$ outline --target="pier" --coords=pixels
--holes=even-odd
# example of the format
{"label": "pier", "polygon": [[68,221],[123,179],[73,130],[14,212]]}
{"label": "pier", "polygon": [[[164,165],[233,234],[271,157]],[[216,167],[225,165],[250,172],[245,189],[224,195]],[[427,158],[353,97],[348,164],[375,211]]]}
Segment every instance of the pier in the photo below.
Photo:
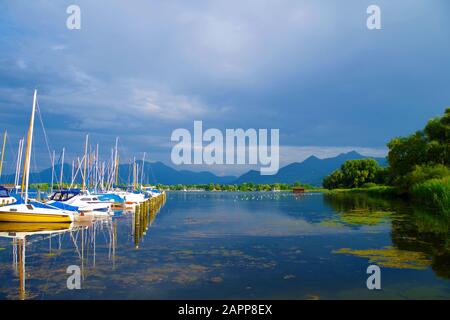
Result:
{"label": "pier", "polygon": [[134,246],[138,250],[141,239],[145,236],[148,229],[152,224],[162,206],[166,203],[166,193],[162,193],[155,197],[148,199],[141,203],[136,205],[134,212],[133,221],[133,228]]}

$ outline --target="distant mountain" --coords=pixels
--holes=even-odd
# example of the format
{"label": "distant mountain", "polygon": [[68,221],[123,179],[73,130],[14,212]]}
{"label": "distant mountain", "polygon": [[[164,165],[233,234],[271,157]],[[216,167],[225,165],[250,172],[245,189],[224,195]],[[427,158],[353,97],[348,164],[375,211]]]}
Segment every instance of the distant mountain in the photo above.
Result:
{"label": "distant mountain", "polygon": [[[302,162],[298,163],[298,162],[290,164],[280,169],[276,175],[268,176],[262,176],[259,171],[252,170],[242,175],[232,183],[240,184],[245,182],[262,183],[293,183],[297,181],[307,184],[320,186],[324,177],[340,167],[345,161],[368,158],[354,151],[341,154],[332,158],[320,159],[314,156],[311,156]],[[370,157],[377,161],[382,166],[386,166],[387,162],[386,158],[378,158]]]}
{"label": "distant mountain", "polygon": [[[218,184],[240,184],[245,182],[262,183],[293,183],[297,181],[317,186],[321,185],[323,178],[338,168],[347,160],[361,159],[368,158],[354,151],[342,154],[332,158],[320,159],[314,156],[308,158],[302,162],[290,164],[280,169],[276,175],[270,176],[262,176],[259,171],[252,170],[238,177],[232,176],[218,176],[209,172],[195,172],[187,170],[177,170],[160,162],[151,163],[145,161],[144,170],[144,183],[148,183],[157,184],[158,183],[170,185],[177,184],[207,184],[211,183]],[[44,182],[50,182],[52,174],[51,167],[38,173],[29,174],[31,183]],[[119,167],[119,183],[129,183],[132,170],[128,164],[121,164]],[[71,181],[72,169],[70,165],[64,163],[63,178],[64,183]],[[1,183],[13,183],[14,179],[14,175],[7,175],[2,177]],[[55,183],[59,180],[60,174],[60,165],[55,166]],[[374,158],[380,165],[385,166],[387,162],[385,158]],[[77,183],[81,182],[81,175],[78,174]],[[142,161],[138,161],[139,167],[142,168]]]}
{"label": "distant mountain", "polygon": [[[155,184],[159,183],[168,185],[175,184],[207,184],[211,183],[218,184],[226,184],[236,180],[237,176],[218,176],[209,172],[196,172],[185,170],[176,170],[160,162],[151,163],[149,162],[145,162],[144,169],[144,183],[150,183]],[[30,183],[51,182],[52,173],[52,169],[48,168],[40,172],[30,174]],[[128,183],[132,175],[132,168],[127,164],[121,164],[119,167],[119,183]],[[63,181],[67,183],[71,181],[72,169],[69,164],[64,164],[63,173]],[[14,175],[7,175],[2,177],[0,183],[12,184],[14,181]],[[56,164],[55,169],[54,183],[59,182],[61,166]],[[141,175],[142,161],[136,161],[139,165],[139,175]],[[76,180],[77,184],[81,182],[81,176],[79,172]]]}
{"label": "distant mountain", "polygon": [[[168,166],[161,162],[157,162],[153,163],[145,162],[144,169],[144,183],[157,183],[169,185],[178,184],[207,184],[211,183],[218,184],[227,184],[233,181],[238,177],[234,176],[218,176],[208,171],[197,172],[186,170],[177,170]],[[125,164],[119,165],[119,174],[120,180],[124,183],[129,180],[130,172],[130,166]],[[140,169],[142,166],[142,160],[138,162]]]}

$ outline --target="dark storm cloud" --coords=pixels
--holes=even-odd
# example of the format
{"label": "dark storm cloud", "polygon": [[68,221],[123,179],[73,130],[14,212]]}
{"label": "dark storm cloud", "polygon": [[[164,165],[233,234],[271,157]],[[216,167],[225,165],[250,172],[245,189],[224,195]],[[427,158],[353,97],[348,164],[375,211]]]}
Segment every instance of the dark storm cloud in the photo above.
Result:
{"label": "dark storm cloud", "polygon": [[[430,117],[440,114],[446,105],[450,105],[449,74],[450,28],[445,28],[450,10],[447,1],[385,1],[316,1],[133,1],[41,1],[3,1],[0,17],[0,126],[8,128],[13,143],[25,133],[33,88],[38,87],[40,105],[52,148],[60,149],[65,145],[74,155],[81,152],[84,134],[89,132],[108,154],[116,136],[120,136],[122,159],[147,152],[155,159],[169,161],[171,131],[179,127],[192,128],[193,120],[203,120],[205,126],[220,128],[279,128],[281,136],[281,164],[301,159],[312,153],[325,156],[356,148],[369,154],[381,155],[389,138],[416,130]],[[369,31],[366,27],[366,7],[374,2],[382,9],[382,31]],[[66,9],[72,3],[81,7],[82,29],[70,31],[66,27]],[[43,157],[48,152],[41,142],[36,152]]]}

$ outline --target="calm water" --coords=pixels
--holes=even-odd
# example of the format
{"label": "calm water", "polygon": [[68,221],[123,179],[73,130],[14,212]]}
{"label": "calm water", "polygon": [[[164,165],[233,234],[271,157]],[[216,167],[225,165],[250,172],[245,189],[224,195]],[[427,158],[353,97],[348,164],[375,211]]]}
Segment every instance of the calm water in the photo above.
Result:
{"label": "calm water", "polygon": [[[357,196],[325,196],[319,193],[296,196],[286,193],[169,193],[167,202],[157,214],[139,215],[137,219],[134,213],[117,212],[114,218],[84,226],[74,225],[56,230],[44,230],[13,234],[7,225],[0,225],[0,282],[0,299],[206,299],[254,298],[259,299],[334,299],[427,298],[450,299],[450,249],[449,222],[417,208],[410,208],[402,203]],[[366,287],[366,268],[371,264],[380,265],[382,274],[382,291],[369,291]],[[67,290],[68,265],[79,265],[83,277],[81,290]]]}

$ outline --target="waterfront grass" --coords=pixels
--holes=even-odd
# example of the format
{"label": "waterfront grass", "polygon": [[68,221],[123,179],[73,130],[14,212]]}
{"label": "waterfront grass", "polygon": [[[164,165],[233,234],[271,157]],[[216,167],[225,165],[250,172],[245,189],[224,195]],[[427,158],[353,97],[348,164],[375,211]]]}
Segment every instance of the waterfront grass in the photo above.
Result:
{"label": "waterfront grass", "polygon": [[333,195],[344,194],[364,194],[377,197],[403,197],[409,199],[422,206],[426,207],[446,216],[450,217],[450,176],[448,176],[443,178],[427,180],[413,185],[410,192],[407,194],[402,193],[397,187],[389,186],[374,186],[363,188],[344,188],[328,190],[325,190],[324,193]]}
{"label": "waterfront grass", "polygon": [[375,186],[356,188],[342,188],[327,190],[329,189],[324,189],[324,192],[330,194],[350,193],[353,194],[365,194],[375,196],[385,196],[394,197],[398,195],[398,191],[396,187],[391,186],[379,185],[375,185]]}
{"label": "waterfront grass", "polygon": [[441,212],[450,217],[450,176],[438,179],[432,179],[416,184],[412,187],[411,194],[414,200],[415,200],[426,206],[437,209]]}

